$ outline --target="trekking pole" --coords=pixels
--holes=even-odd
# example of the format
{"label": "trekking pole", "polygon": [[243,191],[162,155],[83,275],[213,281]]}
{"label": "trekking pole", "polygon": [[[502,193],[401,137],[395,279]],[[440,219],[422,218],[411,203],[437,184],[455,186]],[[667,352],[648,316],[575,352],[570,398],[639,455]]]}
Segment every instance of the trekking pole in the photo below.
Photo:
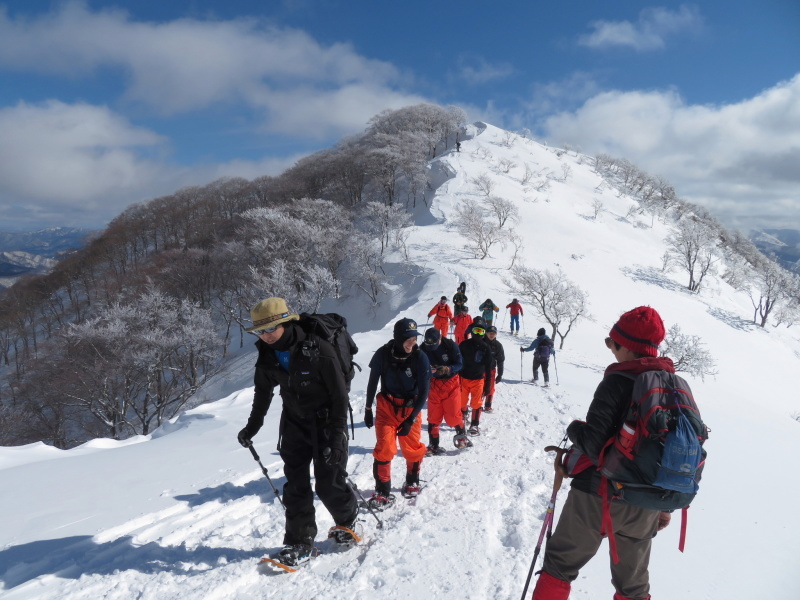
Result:
{"label": "trekking pole", "polygon": [[520,355],[520,361],[521,365],[520,370],[520,382],[524,381],[523,380],[523,354],[524,354],[521,350]]}
{"label": "trekking pole", "polygon": [[523,335],[526,335],[526,332],[524,322],[524,314],[520,314],[520,319],[521,317]]}
{"label": "trekking pole", "polygon": [[[563,473],[561,464],[562,456],[567,450],[559,446],[547,446],[544,451],[548,452],[555,451],[557,454],[554,464],[555,472],[553,490],[547,509],[545,517],[535,550],[533,559],[528,574],[522,595],[520,600],[525,600],[530,581],[534,571],[536,562],[542,546],[543,540],[546,533],[548,541],[551,536],[555,505],[558,491],[559,491],[563,480]],[[566,435],[561,444],[566,442]]]}
{"label": "trekking pole", "polygon": [[282,500],[278,491],[268,474],[267,470],[261,462],[260,459],[253,446],[252,442],[251,440],[247,446],[254,458],[259,464],[273,491],[275,495],[279,501],[282,507],[286,510],[286,507]]}
{"label": "trekking pole", "polygon": [[503,326],[504,328],[505,318],[508,311],[508,310],[507,306],[504,312],[503,319],[501,325],[501,330]]}
{"label": "trekking pole", "polygon": [[559,381],[558,374],[557,365],[556,354],[553,354],[554,365],[555,369],[556,381],[556,385],[559,385]]}
{"label": "trekking pole", "polygon": [[367,501],[364,499],[355,483],[348,477],[346,481],[351,488],[363,504],[377,521],[377,526],[379,529],[383,529],[384,524]]}

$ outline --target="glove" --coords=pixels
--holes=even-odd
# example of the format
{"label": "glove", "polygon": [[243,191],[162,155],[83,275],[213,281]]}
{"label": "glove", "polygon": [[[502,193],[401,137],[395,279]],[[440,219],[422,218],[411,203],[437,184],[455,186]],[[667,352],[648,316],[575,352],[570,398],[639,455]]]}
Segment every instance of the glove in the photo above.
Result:
{"label": "glove", "polygon": [[524,347],[520,347],[520,351],[521,353],[525,351],[525,348]]}
{"label": "glove", "polygon": [[398,426],[396,430],[396,434],[401,437],[409,435],[410,432],[414,423],[415,419],[408,417]]}
{"label": "glove", "polygon": [[366,408],[364,416],[364,422],[367,428],[372,428],[374,424],[374,420],[373,413],[371,408]]}
{"label": "glove", "polygon": [[498,383],[502,381],[502,376],[500,375],[498,375],[495,380],[495,383]]}
{"label": "glove", "polygon": [[323,458],[328,465],[338,465],[347,452],[347,436],[345,432],[341,430],[336,430],[328,436],[329,440],[329,446],[323,449]]}
{"label": "glove", "polygon": [[238,434],[237,438],[239,443],[244,447],[249,447],[252,443],[252,435],[246,426]]}
{"label": "glove", "polygon": [[448,375],[450,374],[450,370],[449,366],[438,366],[436,369],[436,374],[439,375]]}
{"label": "glove", "polygon": [[661,531],[668,526],[671,520],[671,514],[667,512],[662,512],[659,514],[657,531]]}

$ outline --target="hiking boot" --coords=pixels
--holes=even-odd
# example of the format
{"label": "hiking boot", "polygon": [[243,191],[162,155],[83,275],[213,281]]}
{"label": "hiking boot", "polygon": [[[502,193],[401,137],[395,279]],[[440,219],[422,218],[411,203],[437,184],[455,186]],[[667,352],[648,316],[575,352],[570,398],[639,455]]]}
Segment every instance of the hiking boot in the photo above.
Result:
{"label": "hiking boot", "polygon": [[283,564],[289,566],[296,566],[306,562],[312,558],[313,558],[314,547],[312,545],[304,544],[292,544],[284,546],[278,555],[278,560]]}
{"label": "hiking boot", "polygon": [[383,494],[379,492],[374,492],[371,497],[367,502],[368,507],[376,511],[382,511],[394,505],[396,499],[393,494]]}
{"label": "hiking boot", "polygon": [[493,409],[491,405],[486,405],[488,406],[484,406],[482,410],[485,413],[492,413],[493,411]]}

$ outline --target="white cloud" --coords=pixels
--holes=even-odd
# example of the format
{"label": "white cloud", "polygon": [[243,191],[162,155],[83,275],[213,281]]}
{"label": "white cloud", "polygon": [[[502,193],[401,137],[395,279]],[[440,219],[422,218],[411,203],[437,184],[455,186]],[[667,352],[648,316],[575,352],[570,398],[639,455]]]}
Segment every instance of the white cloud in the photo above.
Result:
{"label": "white cloud", "polygon": [[458,59],[458,70],[455,77],[466,82],[470,85],[482,85],[500,79],[504,79],[513,74],[514,70],[513,66],[507,62],[494,63],[494,64],[479,56],[463,54]]}
{"label": "white cloud", "polygon": [[248,161],[238,160],[219,164],[184,167],[168,164],[166,138],[135,126],[106,107],[49,101],[36,105],[21,102],[13,107],[0,108],[0,199],[0,219],[5,229],[35,229],[43,226],[70,225],[85,227],[101,227],[131,204],[174,192],[187,185],[202,185],[223,176],[239,176],[251,179],[264,175],[276,175],[292,165],[301,155]]}
{"label": "white cloud", "polygon": [[[68,2],[55,12],[32,20],[11,20],[5,12],[0,12],[0,67],[50,73],[71,77],[92,75],[97,69],[111,67],[123,70],[127,75],[125,99],[143,104],[164,115],[203,109],[219,103],[239,103],[268,113],[264,123],[281,124],[288,118],[294,125],[293,134],[318,136],[322,127],[329,136],[352,132],[353,123],[360,123],[372,116],[357,113],[363,107],[406,105],[418,101],[418,97],[398,90],[404,76],[392,64],[362,57],[348,44],[321,45],[303,31],[274,27],[258,19],[239,19],[227,21],[206,21],[183,19],[158,24],[132,21],[124,11],[116,10],[90,11],[82,2]],[[279,99],[295,99],[302,94],[316,95],[322,98],[341,96],[358,89],[364,90],[367,98],[356,98],[352,109],[324,102],[317,102],[318,118],[310,123],[303,121],[307,105],[280,104]]]}
{"label": "white cloud", "polygon": [[590,24],[594,32],[579,38],[579,44],[592,48],[628,47],[638,51],[648,51],[662,49],[665,45],[665,40],[669,36],[686,32],[698,32],[702,27],[703,19],[697,7],[690,5],[682,5],[676,12],[660,7],[648,8],[641,10],[637,24],[627,21],[596,21]]}
{"label": "white cloud", "polygon": [[731,224],[745,215],[791,220],[794,226],[800,227],[800,198],[797,192],[800,180],[800,73],[792,78],[739,103],[716,106],[689,105],[674,91],[628,92],[614,91],[598,94],[574,111],[562,113],[546,118],[542,130],[549,139],[580,145],[588,153],[604,153],[627,158],[651,174],[664,176],[672,182],[680,196],[707,206],[721,219]]}

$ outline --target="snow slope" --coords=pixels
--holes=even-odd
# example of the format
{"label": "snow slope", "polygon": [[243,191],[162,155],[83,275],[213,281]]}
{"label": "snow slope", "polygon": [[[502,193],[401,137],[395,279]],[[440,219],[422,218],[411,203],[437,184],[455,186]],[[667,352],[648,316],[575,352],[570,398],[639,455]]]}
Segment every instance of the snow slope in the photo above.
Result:
{"label": "snow slope", "polygon": [[[183,414],[151,435],[118,442],[98,440],[65,452],[39,444],[1,450],[0,598],[17,600],[328,598],[520,598],[552,487],[552,459],[542,447],[559,442],[569,421],[583,417],[603,371],[613,358],[602,342],[619,314],[642,303],[657,307],[668,326],[678,322],[683,332],[700,336],[717,362],[719,374],[703,381],[689,377],[710,432],[708,461],[699,496],[691,508],[686,553],[678,552],[679,518],[655,539],[651,566],[653,598],[794,600],[800,596],[800,577],[795,568],[800,551],[800,525],[794,516],[800,484],[785,465],[800,453],[800,408],[792,379],[800,364],[800,340],[789,330],[760,329],[750,324],[748,300],[714,278],[699,296],[686,293],[682,274],[660,272],[666,225],[634,222],[624,217],[632,201],[603,184],[585,157],[562,153],[484,124],[476,124],[459,152],[446,154],[431,163],[431,178],[438,186],[409,240],[411,259],[428,269],[426,278],[401,282],[378,312],[365,309],[357,297],[338,307],[354,325],[362,365],[389,336],[394,320],[405,315],[422,322],[442,293],[451,298],[459,281],[466,281],[471,308],[490,297],[503,308],[511,299],[501,281],[511,263],[512,249],[493,248],[491,258],[475,260],[447,221],[460,199],[480,197],[470,180],[486,172],[496,184],[493,194],[515,200],[522,216],[516,227],[525,244],[520,260],[529,267],[559,269],[589,293],[592,316],[570,333],[550,372],[558,384],[546,390],[529,384],[531,353],[524,354],[522,369],[517,345],[529,343],[541,323],[527,305],[520,339],[501,332],[507,355],[505,381],[498,385],[494,413],[483,416],[484,433],[469,451],[425,459],[421,475],[427,486],[413,508],[403,502],[384,514],[384,530],[364,514],[367,544],[344,553],[333,552],[323,535],[333,521],[321,505],[317,515],[323,556],[296,575],[274,575],[255,568],[256,559],[281,546],[283,513],[257,463],[235,440],[250,411],[253,356],[244,356],[203,393],[213,401]],[[351,477],[365,493],[371,492],[374,433],[361,424],[367,375],[364,371],[352,382],[357,424],[349,465]],[[601,599],[613,596],[605,545],[573,585],[572,599]],[[275,406],[254,443],[278,488],[283,483],[282,464],[275,450],[279,411]],[[549,189],[539,192],[521,182],[526,162],[537,175],[530,184],[550,176]],[[400,459],[394,462],[394,484],[399,487],[404,467]],[[598,197],[607,209],[594,220],[591,204]],[[503,159],[517,163],[507,174],[500,167]],[[559,493],[556,520],[568,490]],[[508,326],[508,318],[501,307],[499,323]],[[572,172],[563,182],[564,163]]]}

